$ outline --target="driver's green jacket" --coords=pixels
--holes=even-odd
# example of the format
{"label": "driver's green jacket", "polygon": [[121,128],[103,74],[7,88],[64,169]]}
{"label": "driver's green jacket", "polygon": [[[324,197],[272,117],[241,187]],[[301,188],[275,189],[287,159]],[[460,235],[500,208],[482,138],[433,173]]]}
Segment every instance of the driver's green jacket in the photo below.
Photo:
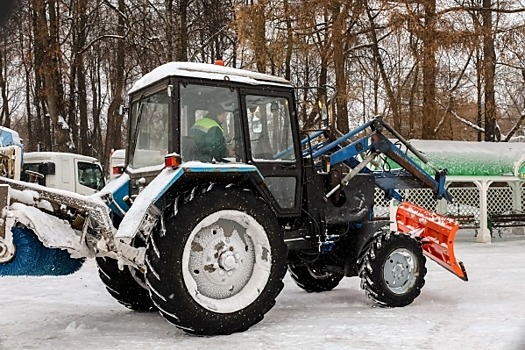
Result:
{"label": "driver's green jacket", "polygon": [[227,148],[225,143],[223,127],[215,120],[206,116],[204,118],[197,120],[188,133],[194,140],[196,144],[195,156],[195,160],[206,162],[211,162],[212,160],[221,161],[227,156]]}

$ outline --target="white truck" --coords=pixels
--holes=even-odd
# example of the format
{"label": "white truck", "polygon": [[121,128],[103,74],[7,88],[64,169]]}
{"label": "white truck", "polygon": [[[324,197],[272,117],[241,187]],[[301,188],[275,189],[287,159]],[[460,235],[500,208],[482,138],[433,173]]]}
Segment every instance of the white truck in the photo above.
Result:
{"label": "white truck", "polygon": [[30,182],[30,172],[34,172],[39,173],[44,176],[39,178],[38,183],[44,186],[52,188],[61,189],[85,195],[93,194],[103,188],[105,184],[104,174],[100,162],[95,158],[83,155],[70,153],[54,152],[29,152],[23,154],[23,158],[22,171],[20,177],[22,181]]}
{"label": "white truck", "polygon": [[0,127],[0,172],[2,176],[16,180],[20,180],[28,182],[34,182],[47,187],[74,192],[84,195],[90,195],[102,189],[105,185],[104,173],[101,164],[96,158],[78,154],[59,152],[23,152],[23,146],[17,132],[4,127]]}

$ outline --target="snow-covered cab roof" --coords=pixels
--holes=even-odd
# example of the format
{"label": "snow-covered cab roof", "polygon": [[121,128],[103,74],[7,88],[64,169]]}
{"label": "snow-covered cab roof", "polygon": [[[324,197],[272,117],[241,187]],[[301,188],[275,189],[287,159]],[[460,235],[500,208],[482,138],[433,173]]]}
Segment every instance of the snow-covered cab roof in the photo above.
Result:
{"label": "snow-covered cab roof", "polygon": [[291,83],[287,80],[283,78],[261,73],[240,69],[221,66],[213,64],[182,62],[171,62],[160,66],[145,75],[135,83],[128,93],[131,94],[168,77],[175,76],[197,78],[222,81],[226,80],[253,85],[271,85],[291,87]]}
{"label": "snow-covered cab roof", "polygon": [[99,163],[98,159],[89,156],[78,154],[63,152],[26,152],[23,157],[24,163],[49,162],[57,162],[63,159],[77,159],[77,160],[89,163]]}

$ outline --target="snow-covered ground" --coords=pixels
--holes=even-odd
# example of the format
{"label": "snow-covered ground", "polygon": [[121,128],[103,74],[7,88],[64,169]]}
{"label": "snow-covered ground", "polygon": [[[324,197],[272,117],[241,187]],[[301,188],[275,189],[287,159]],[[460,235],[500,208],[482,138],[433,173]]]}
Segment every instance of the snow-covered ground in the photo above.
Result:
{"label": "snow-covered ground", "polygon": [[379,308],[366,299],[357,278],[347,278],[333,291],[320,294],[309,294],[299,289],[287,274],[284,289],[273,308],[262,322],[243,333],[217,337],[198,337],[189,335],[169,324],[156,313],[138,313],[127,310],[111,298],[99,280],[94,261],[90,261],[76,274],[65,277],[0,277],[0,349],[149,349],[302,349],[403,349],[518,350],[525,349],[525,236],[504,233],[502,238],[496,236],[491,244],[476,243],[471,232],[459,232],[456,242],[456,256],[465,263],[470,281],[464,282],[430,261],[427,262],[428,272],[422,294],[411,306],[395,309]]}

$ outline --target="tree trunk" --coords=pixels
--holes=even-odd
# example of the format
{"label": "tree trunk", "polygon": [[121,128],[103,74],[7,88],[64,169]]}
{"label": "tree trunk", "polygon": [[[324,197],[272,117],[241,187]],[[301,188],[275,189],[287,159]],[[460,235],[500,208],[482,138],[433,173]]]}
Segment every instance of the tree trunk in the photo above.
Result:
{"label": "tree trunk", "polygon": [[494,44],[492,17],[492,0],[483,0],[483,8],[481,11],[483,21],[482,25],[483,45],[484,58],[483,61],[484,95],[485,99],[484,103],[485,119],[485,141],[498,141],[498,137],[496,127],[496,109],[494,83],[495,81],[496,56]]}
{"label": "tree trunk", "polygon": [[[98,57],[94,57],[92,61],[90,69],[90,79],[92,102],[91,111],[92,109],[93,130],[90,141],[92,146],[92,156],[100,158],[104,151],[102,133],[100,122],[100,118],[102,105],[102,91],[100,75],[99,73],[101,69]],[[95,150],[97,153],[93,153]]]}
{"label": "tree trunk", "polygon": [[[86,68],[85,67],[84,52],[80,52],[86,44],[87,34],[86,28],[88,24],[87,11],[87,2],[83,0],[77,0],[75,3],[75,15],[74,26],[75,40],[73,47],[77,50],[74,52],[75,58],[74,63],[76,66],[75,70],[76,90],[78,91],[78,125],[71,125],[73,133],[76,137],[75,143],[79,152],[86,155],[90,155],[90,141],[88,137],[89,131],[87,98]],[[77,115],[75,110],[71,115]],[[76,96],[77,94],[71,94]]]}
{"label": "tree trunk", "polygon": [[[0,109],[1,113],[0,114],[0,125],[7,127],[10,127],[10,112],[8,92],[8,87],[6,79],[7,74],[6,70],[7,70],[6,60],[4,56],[6,52],[5,45],[0,46],[0,90],[2,105]],[[1,41],[5,44],[4,40]]]}
{"label": "tree trunk", "polygon": [[253,23],[253,36],[252,40],[253,40],[255,60],[257,71],[262,73],[266,73],[267,58],[266,37],[266,19],[265,15],[266,9],[266,0],[258,1],[256,4],[252,5],[253,9],[253,17],[252,15]]}
{"label": "tree trunk", "polygon": [[291,64],[293,45],[293,32],[288,1],[289,0],[284,0],[283,3],[285,15],[286,27],[286,34],[287,32],[286,41],[285,67],[285,79],[290,80],[291,78]]}
{"label": "tree trunk", "polygon": [[[35,65],[40,69],[35,73],[40,76],[43,84],[42,97],[42,107],[44,111],[44,137],[46,150],[52,150],[67,151],[69,148],[69,129],[64,119],[67,115],[64,100],[64,92],[61,77],[61,72],[59,35],[56,2],[55,0],[34,0],[35,48]],[[51,145],[51,135],[54,135],[54,143]],[[49,24],[47,20],[49,17]]]}
{"label": "tree trunk", "polygon": [[32,12],[33,42],[33,61],[35,73],[35,99],[34,103],[36,111],[36,116],[37,120],[35,124],[36,126],[34,135],[36,139],[40,140],[38,148],[43,151],[52,151],[51,138],[51,131],[47,116],[47,112],[44,89],[45,89],[44,81],[45,61],[45,50],[48,41],[47,34],[47,26],[45,20],[46,13],[43,0],[36,0],[30,3],[33,5]]}
{"label": "tree trunk", "polygon": [[422,139],[438,139],[439,137],[435,131],[439,121],[438,111],[435,98],[436,94],[436,87],[437,65],[435,56],[437,43],[435,38],[436,4],[436,0],[428,0],[424,2],[424,11],[425,27],[423,37],[423,65],[422,69],[423,73],[423,105],[422,112],[423,116],[422,135]]}
{"label": "tree trunk", "polygon": [[[111,93],[112,99],[108,109],[108,121],[104,152],[101,157],[106,169],[109,163],[109,156],[112,149],[118,149],[122,148],[122,128],[123,116],[118,112],[123,102],[124,79],[125,49],[124,44],[126,43],[121,39],[116,39],[116,54],[112,69],[112,73],[110,77],[111,81]],[[124,37],[125,31],[125,20],[122,15],[118,14],[118,20],[117,34]],[[120,13],[124,13],[125,9],[125,0],[118,0],[118,8]]]}
{"label": "tree trunk", "polygon": [[83,56],[80,54],[77,61],[79,65],[76,73],[77,77],[78,94],[79,120],[79,143],[78,148],[81,154],[90,155],[91,153],[91,148],[90,146],[91,142],[88,137],[89,133],[88,113],[87,96],[87,87]]}
{"label": "tree trunk", "polygon": [[345,55],[344,51],[345,43],[345,25],[347,17],[347,9],[343,6],[342,10],[340,6],[336,6],[333,10],[333,19],[332,42],[334,66],[337,94],[337,98],[336,102],[337,106],[337,128],[340,132],[344,133],[348,132],[349,128],[347,102],[348,102],[347,89],[347,82],[345,68]]}
{"label": "tree trunk", "polygon": [[[66,110],[65,102],[65,95],[63,87],[61,72],[61,67],[59,30],[58,5],[55,0],[47,0],[48,9],[49,23],[49,28],[48,44],[46,62],[47,68],[44,72],[46,101],[51,122],[54,127],[54,141],[55,149],[59,151],[69,151],[71,146],[71,141],[69,136],[70,128],[65,119],[68,114]],[[42,22],[43,26],[39,29],[43,31],[47,29],[47,24]]]}

